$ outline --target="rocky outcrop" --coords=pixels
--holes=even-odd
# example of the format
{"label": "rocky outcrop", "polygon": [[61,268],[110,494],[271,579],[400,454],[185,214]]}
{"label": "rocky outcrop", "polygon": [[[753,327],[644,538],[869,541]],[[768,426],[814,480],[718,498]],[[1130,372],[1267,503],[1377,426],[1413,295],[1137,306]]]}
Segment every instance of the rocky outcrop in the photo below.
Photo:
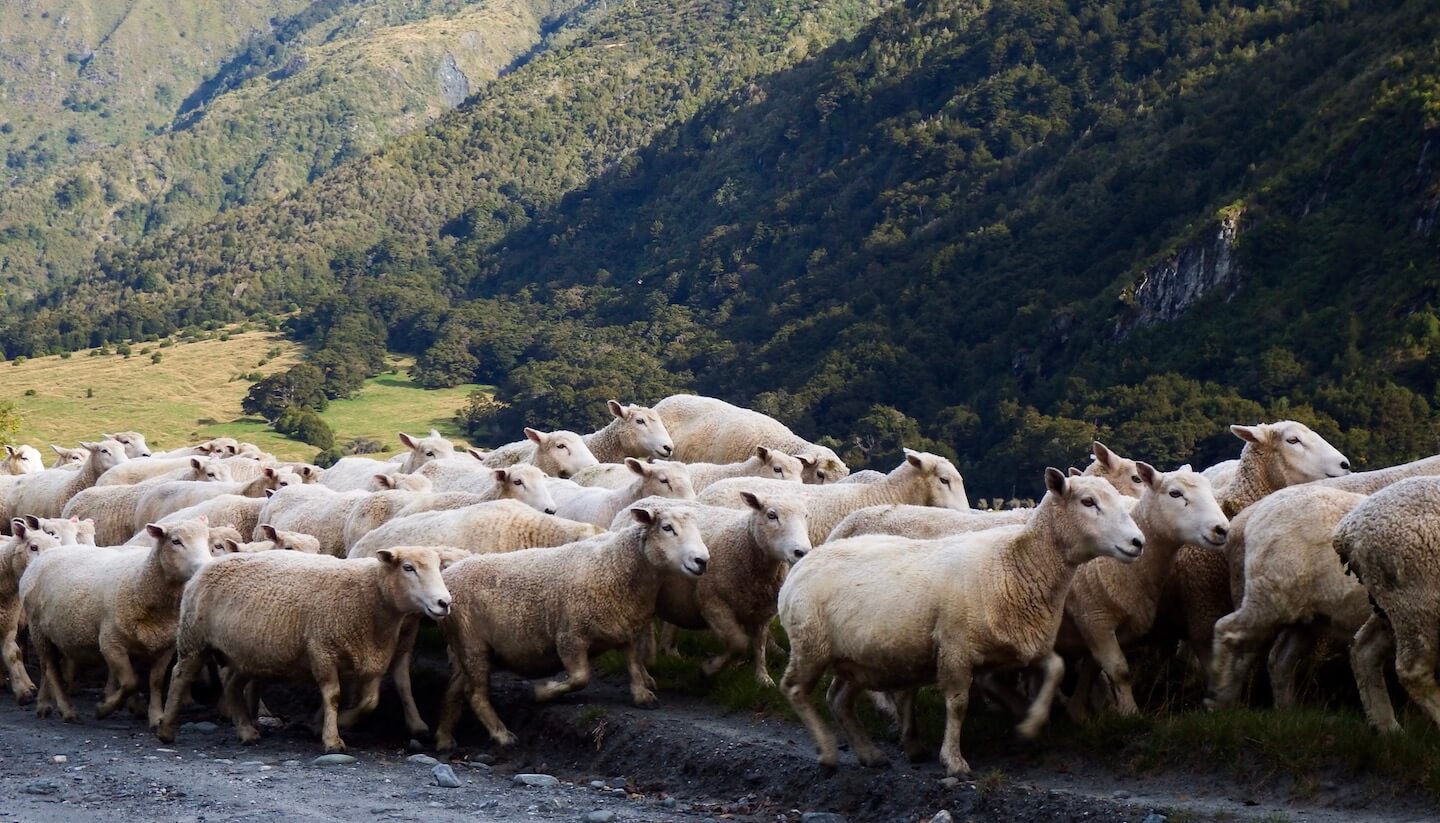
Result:
{"label": "rocky outcrop", "polygon": [[1229,297],[1238,288],[1241,273],[1235,250],[1241,226],[1242,209],[1227,210],[1208,231],[1167,258],[1144,269],[1135,282],[1122,293],[1121,300],[1129,308],[1116,321],[1116,337],[1124,337],[1135,329],[1178,318],[1203,297],[1218,291]]}
{"label": "rocky outcrop", "polygon": [[461,69],[452,53],[447,52],[442,60],[437,74],[442,98],[450,108],[458,107],[470,94],[471,85],[469,79]]}

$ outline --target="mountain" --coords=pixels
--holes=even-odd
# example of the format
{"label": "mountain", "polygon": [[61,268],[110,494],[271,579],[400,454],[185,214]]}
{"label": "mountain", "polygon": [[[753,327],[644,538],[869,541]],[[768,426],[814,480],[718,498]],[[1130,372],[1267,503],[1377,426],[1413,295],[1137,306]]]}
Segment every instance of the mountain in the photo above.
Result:
{"label": "mountain", "polygon": [[588,8],[541,53],[432,126],[339,166],[285,199],[235,208],[203,226],[103,252],[81,283],[42,295],[0,331],[8,355],[42,352],[248,314],[307,308],[292,326],[321,350],[382,344],[421,355],[417,374],[429,383],[498,382],[500,404],[466,410],[476,431],[506,435],[520,422],[578,427],[606,394],[643,397],[683,386],[760,406],[813,435],[827,434],[855,464],[887,466],[905,443],[956,455],[972,487],[990,496],[1030,492],[1045,463],[1074,458],[1095,437],[1166,464],[1234,455],[1225,424],[1285,416],[1309,421],[1363,466],[1436,452],[1440,332],[1436,214],[1440,212],[1440,8],[1419,0],[1308,3],[1213,0],[913,0],[903,3],[667,3],[633,0]]}

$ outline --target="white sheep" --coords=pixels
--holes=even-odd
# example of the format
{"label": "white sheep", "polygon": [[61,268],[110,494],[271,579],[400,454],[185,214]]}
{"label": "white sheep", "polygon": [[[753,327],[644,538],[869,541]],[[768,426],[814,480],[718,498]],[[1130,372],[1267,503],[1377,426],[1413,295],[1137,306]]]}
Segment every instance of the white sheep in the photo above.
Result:
{"label": "white sheep", "polygon": [[504,468],[488,468],[470,456],[453,460],[433,461],[421,467],[418,473],[432,481],[435,492],[446,493],[454,492],[480,495],[485,499],[518,499],[539,510],[553,512],[557,505],[549,484],[550,478],[536,465],[520,464]]}
{"label": "white sheep", "polygon": [[[637,405],[623,405],[611,399],[606,405],[613,418],[605,427],[582,437],[583,442],[597,462],[621,463],[626,457],[668,459],[673,454],[674,445],[659,415],[652,409]],[[534,463],[536,459],[536,444],[527,432],[527,439],[499,447],[480,457],[488,467],[502,467],[523,463]]]}
{"label": "white sheep", "polygon": [[508,669],[525,676],[542,676],[563,669],[566,676],[534,684],[535,700],[547,701],[586,686],[591,676],[590,656],[613,649],[623,650],[629,668],[631,697],[637,705],[654,705],[653,680],[645,669],[635,642],[653,617],[662,574],[670,570],[699,577],[705,570],[710,556],[691,513],[684,508],[656,511],[634,508],[634,526],[567,546],[467,557],[444,570],[445,583],[454,596],[450,616],[439,622],[450,649],[452,673],[435,739],[439,750],[454,748],[454,732],[465,698],[496,743],[507,746],[517,740],[496,715],[488,695],[492,668]]}
{"label": "white sheep", "polygon": [[88,459],[88,452],[83,448],[70,448],[54,444],[49,444],[56,457],[50,468],[60,468],[77,469]]}
{"label": "white sheep", "polygon": [[848,475],[835,482],[851,484],[868,484],[882,481],[886,477],[885,473],[874,470],[866,469]]}
{"label": "white sheep", "polygon": [[639,499],[655,496],[692,501],[696,497],[685,464],[669,461],[654,461],[646,463],[634,458],[626,458],[624,464],[632,475],[631,482],[623,488],[583,487],[566,480],[550,480],[549,485],[556,502],[554,514],[563,518],[593,524],[602,528],[608,527],[619,512]]}
{"label": "white sheep", "polygon": [[32,559],[44,551],[61,545],[59,539],[39,528],[30,528],[24,519],[16,519],[11,526],[12,538],[0,546],[0,652],[12,691],[20,704],[26,703],[34,696],[35,687],[24,666],[22,653],[17,642],[17,635],[21,622],[21,611],[18,593],[18,582]]}
{"label": "white sheep", "polygon": [[[141,498],[150,488],[149,484],[166,481],[227,482],[231,479],[230,471],[223,461],[212,458],[191,457],[185,461],[184,467],[136,485],[97,485],[79,492],[65,505],[61,516],[93,519],[99,545],[110,546],[123,544],[136,530],[134,524],[137,507]],[[132,460],[115,468],[120,469],[140,461]]]}
{"label": "white sheep", "polygon": [[[374,480],[377,490],[352,507],[347,513],[342,531],[343,546],[347,550],[366,534],[398,516],[409,507],[424,504],[436,496],[430,479],[422,475],[391,474],[375,476]],[[477,503],[483,499],[481,495],[454,495]],[[496,491],[504,487],[497,482],[491,481]],[[543,486],[543,481],[536,479],[536,486]]]}
{"label": "white sheep", "polygon": [[542,513],[512,500],[501,500],[451,510],[416,513],[393,519],[365,535],[349,549],[348,558],[372,557],[380,549],[411,545],[455,547],[474,553],[499,553],[534,547],[556,546],[603,534],[604,528]]}
{"label": "white sheep", "polygon": [[[802,481],[804,465],[798,458],[759,445],[752,456],[745,461],[727,464],[685,463],[693,487],[697,493],[720,480],[743,477],[757,478],[798,483]],[[611,488],[620,488],[628,485],[632,478],[630,471],[623,463],[607,464],[593,466],[576,473],[573,478],[578,485]]]}
{"label": "white sheep", "polygon": [[264,551],[293,551],[309,554],[320,554],[320,542],[314,536],[302,533],[279,530],[268,524],[260,525],[260,532],[266,539],[248,542],[238,539],[230,538],[222,540],[218,548],[213,541],[215,530],[212,528],[212,556],[237,553],[252,553]]}
{"label": "white sheep", "polygon": [[119,432],[102,434],[102,439],[114,440],[120,443],[124,447],[127,457],[132,459],[150,457],[152,453],[146,442],[144,435],[133,431],[123,431]]}
{"label": "white sheep", "polygon": [[61,545],[96,545],[95,533],[95,523],[91,520],[74,517],[62,518],[39,518],[28,515],[22,518],[29,528],[43,531],[57,539]]}
{"label": "white sheep", "polygon": [[[225,698],[242,743],[259,739],[246,701],[239,696],[247,681],[259,679],[306,679],[318,685],[322,702],[322,740],[327,752],[345,750],[339,731],[376,707],[382,678],[391,665],[401,627],[407,617],[418,614],[443,619],[450,611],[450,595],[441,577],[441,559],[434,548],[384,550],[371,560],[347,560],[288,552],[231,555],[214,561],[195,576],[181,605],[176,638],[177,657],[167,708],[155,731],[162,742],[173,742],[181,700],[209,657],[218,655],[230,667]],[[353,707],[340,711],[342,680],[354,683],[360,695]]]}
{"label": "white sheep", "polygon": [[799,457],[805,464],[804,482],[812,484],[835,483],[849,475],[849,469],[831,449],[802,439],[782,423],[766,415],[713,398],[694,395],[672,395],[654,406],[674,441],[676,459],[686,462],[732,463],[745,460],[757,444]]}
{"label": "white sheep", "polygon": [[489,452],[472,451],[473,455],[488,467],[503,467],[520,462],[530,462],[552,477],[569,478],[581,470],[600,463],[581,435],[571,431],[559,430],[547,433],[527,427],[523,430],[527,439]]}
{"label": "white sheep", "polygon": [[[1078,566],[1100,555],[1132,560],[1139,556],[1145,541],[1118,493],[1104,480],[1088,477],[1067,478],[1057,469],[1046,470],[1047,493],[1024,526],[973,533],[932,541],[874,535],[831,543],[795,565],[779,594],[779,616],[790,640],[791,654],[781,688],[818,744],[820,763],[834,767],[838,757],[836,739],[810,704],[810,694],[825,671],[834,664],[839,675],[831,706],[862,763],[875,766],[885,761],[852,712],[860,689],[904,692],[937,680],[947,713],[941,760],[949,774],[968,774],[971,768],[960,753],[960,730],[976,670],[1013,669],[1039,665],[1044,678],[1019,732],[1033,738],[1045,721],[1065,666],[1053,649],[1070,583]],[[902,708],[902,736],[908,751],[914,751],[913,711]]]}
{"label": "white sheep", "polygon": [[[249,497],[232,494],[225,494],[168,514],[157,522],[164,525],[192,520],[204,520],[210,523],[229,525],[236,529],[242,538],[254,534],[259,523],[259,515],[266,501],[265,497]],[[148,529],[141,529],[125,541],[125,545],[147,545],[151,540]]]}
{"label": "white sheep", "polygon": [[97,717],[102,720],[136,693],[139,684],[133,663],[150,666],[148,719],[152,728],[160,721],[165,671],[173,654],[174,632],[182,589],[193,573],[210,561],[207,524],[193,521],[169,526],[151,525],[152,548],[61,547],[43,552],[31,562],[18,584],[20,597],[43,678],[36,713],[46,716],[54,706],[68,722],[78,719],[61,674],[61,656],[72,661],[93,658],[97,653],[106,661],[113,686],[97,708]]}
{"label": "white sheep", "polygon": [[[968,511],[969,505],[961,476],[949,460],[941,456],[904,449],[905,460],[881,482],[867,484],[787,485],[784,493],[806,502],[811,542],[820,545],[840,521],[857,510],[883,504],[913,504]],[[697,496],[697,502],[742,509],[745,504],[739,493],[746,491],[764,494],[766,489],[750,479],[733,479],[715,483]]]}
{"label": "white sheep", "polygon": [[1092,456],[1089,464],[1082,473],[1087,476],[1098,476],[1106,480],[1123,495],[1138,498],[1142,496],[1147,486],[1138,469],[1137,461],[1116,454],[1104,444],[1097,440],[1092,442]]}
{"label": "white sheep", "polygon": [[931,539],[968,532],[1025,523],[1033,509],[1016,509],[995,511],[974,509],[956,510],[906,504],[888,504],[863,508],[853,512],[840,521],[824,540],[828,542],[869,534],[886,534],[919,539]]}
{"label": "white sheep", "polygon": [[28,445],[13,446],[5,445],[5,457],[0,462],[0,475],[19,475],[35,473],[44,470],[43,460],[38,450]]}
{"label": "white sheep", "polygon": [[365,457],[343,457],[325,471],[319,483],[338,491],[348,491],[368,488],[374,475],[396,469],[405,474],[413,473],[430,460],[452,458],[455,453],[454,444],[432,429],[426,437],[416,437],[403,432],[397,435],[408,451],[403,453],[398,464]]}
{"label": "white sheep", "polygon": [[304,484],[300,476],[287,470],[265,467],[259,476],[249,481],[225,482],[203,481],[169,481],[147,486],[136,504],[132,528],[137,531],[149,523],[157,522],[169,514],[223,495],[235,494],[250,497],[264,497],[267,492]]}
{"label": "white sheep", "polygon": [[88,456],[78,470],[50,469],[37,473],[18,476],[11,487],[5,501],[10,513],[48,518],[59,516],[67,502],[79,492],[92,486],[104,472],[128,460],[124,448],[118,441],[107,440],[96,443],[81,443]]}

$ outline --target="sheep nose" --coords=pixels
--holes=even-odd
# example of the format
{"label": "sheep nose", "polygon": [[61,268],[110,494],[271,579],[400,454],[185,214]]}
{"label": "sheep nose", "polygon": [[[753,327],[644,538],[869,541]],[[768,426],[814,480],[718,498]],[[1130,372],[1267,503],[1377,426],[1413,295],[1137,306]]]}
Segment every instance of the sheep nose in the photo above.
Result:
{"label": "sheep nose", "polygon": [[806,556],[807,552],[803,550],[796,550],[794,553],[796,561],[797,560],[801,559]]}
{"label": "sheep nose", "polygon": [[705,571],[708,565],[708,560],[703,558],[695,558],[694,562],[698,568],[701,572]]}
{"label": "sheep nose", "polygon": [[1351,465],[1348,459],[1342,459],[1340,463],[1341,470],[1348,471],[1351,469]]}
{"label": "sheep nose", "polygon": [[450,601],[444,598],[437,600],[437,605],[440,609],[444,610],[448,610],[450,605]]}
{"label": "sheep nose", "polygon": [[667,457],[673,453],[674,449],[673,445],[667,444],[661,447],[663,452]]}
{"label": "sheep nose", "polygon": [[1132,546],[1136,549],[1139,550],[1143,549],[1144,545],[1144,540],[1139,537],[1135,537],[1130,541]]}
{"label": "sheep nose", "polygon": [[1227,537],[1228,533],[1228,529],[1222,525],[1216,525],[1213,530],[1216,537],[1223,539]]}
{"label": "sheep nose", "polygon": [[553,507],[549,507],[544,510],[545,513],[549,515],[556,515],[557,509]]}

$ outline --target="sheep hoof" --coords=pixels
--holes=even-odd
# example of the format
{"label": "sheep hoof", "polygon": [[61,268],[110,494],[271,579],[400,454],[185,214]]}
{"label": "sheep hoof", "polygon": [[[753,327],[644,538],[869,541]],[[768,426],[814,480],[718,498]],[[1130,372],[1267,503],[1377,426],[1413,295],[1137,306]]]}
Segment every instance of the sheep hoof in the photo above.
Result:
{"label": "sheep hoof", "polygon": [[762,688],[771,689],[776,689],[777,685],[773,678],[767,674],[756,677],[756,684]]}
{"label": "sheep hoof", "polygon": [[174,742],[176,736],[173,727],[169,727],[162,723],[153,730],[158,740],[163,743],[169,744]]}
{"label": "sheep hoof", "polygon": [[632,690],[632,698],[635,705],[644,708],[652,708],[658,706],[659,700],[654,691],[649,688]]}
{"label": "sheep hoof", "polygon": [[408,732],[411,737],[418,740],[425,740],[431,738],[431,732],[428,726],[421,724],[420,726],[408,728]]}
{"label": "sheep hoof", "polygon": [[42,719],[49,718],[53,712],[53,708],[49,705],[42,704],[36,706],[35,713],[37,717]]}
{"label": "sheep hoof", "polygon": [[338,739],[334,741],[325,743],[325,754],[335,754],[344,753],[346,749],[344,742]]}
{"label": "sheep hoof", "polygon": [[502,730],[500,733],[492,734],[492,738],[496,745],[503,747],[507,747],[515,745],[518,741],[518,737],[513,733],[508,730]]}
{"label": "sheep hoof", "polygon": [[31,687],[29,688],[22,688],[15,691],[16,701],[18,705],[26,705],[32,701],[36,695],[37,689]]}
{"label": "sheep hoof", "polygon": [[869,768],[881,768],[888,767],[890,763],[889,758],[877,750],[869,752],[861,753],[857,752],[857,758],[862,766]]}
{"label": "sheep hoof", "polygon": [[968,763],[963,757],[957,756],[952,758],[946,757],[942,754],[942,758],[945,762],[947,776],[956,777],[963,779],[968,779],[972,773],[971,768]]}
{"label": "sheep hoof", "polygon": [[456,742],[452,737],[437,735],[434,740],[434,746],[437,752],[446,753],[453,751],[456,747]]}

